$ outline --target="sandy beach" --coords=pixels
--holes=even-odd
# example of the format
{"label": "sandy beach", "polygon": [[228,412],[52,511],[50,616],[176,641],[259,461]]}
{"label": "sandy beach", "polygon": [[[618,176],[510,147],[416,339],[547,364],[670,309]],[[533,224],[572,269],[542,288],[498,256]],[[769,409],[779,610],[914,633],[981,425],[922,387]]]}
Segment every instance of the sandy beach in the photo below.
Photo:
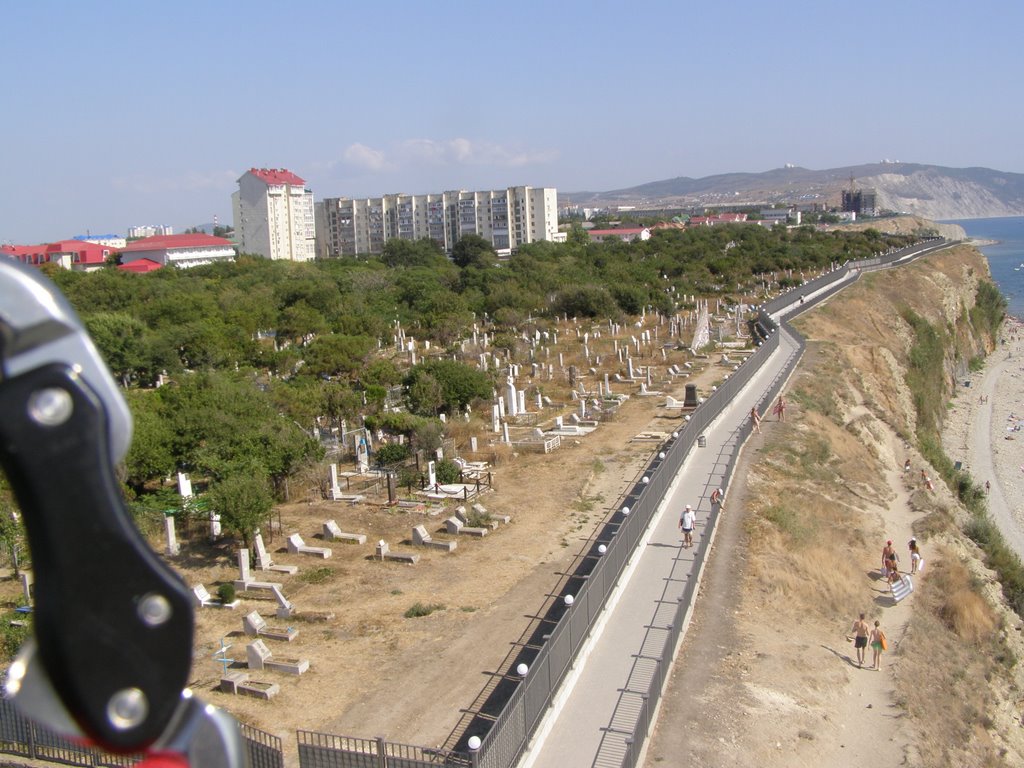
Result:
{"label": "sandy beach", "polygon": [[1024,322],[1010,317],[1004,325],[1000,345],[987,359],[984,368],[959,382],[958,390],[948,413],[943,435],[945,451],[954,461],[960,461],[978,484],[989,483],[989,511],[1008,543],[1024,559]]}

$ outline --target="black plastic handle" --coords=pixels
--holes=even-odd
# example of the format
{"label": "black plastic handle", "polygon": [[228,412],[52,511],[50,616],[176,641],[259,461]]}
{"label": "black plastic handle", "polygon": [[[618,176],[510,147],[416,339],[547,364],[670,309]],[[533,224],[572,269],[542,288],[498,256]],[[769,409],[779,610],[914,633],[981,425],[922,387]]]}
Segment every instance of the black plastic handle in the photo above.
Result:
{"label": "black plastic handle", "polygon": [[108,427],[101,401],[69,366],[49,365],[0,383],[0,459],[24,516],[35,574],[35,631],[40,660],[65,707],[85,734],[105,749],[118,752],[140,752],[158,739],[171,721],[188,679],[192,659],[193,609],[188,590],[175,572],[152,551],[132,522],[119,491],[107,441]]}

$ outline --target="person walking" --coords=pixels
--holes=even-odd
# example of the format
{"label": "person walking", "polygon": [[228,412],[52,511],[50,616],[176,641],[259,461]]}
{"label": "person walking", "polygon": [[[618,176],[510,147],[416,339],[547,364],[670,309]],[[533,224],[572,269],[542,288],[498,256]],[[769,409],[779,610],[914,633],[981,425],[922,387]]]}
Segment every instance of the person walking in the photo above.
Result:
{"label": "person walking", "polygon": [[756,406],[751,408],[750,416],[753,430],[760,433],[760,425],[761,419],[758,413]]}
{"label": "person walking", "polygon": [[880,627],[880,622],[875,619],[874,626],[869,635],[869,643],[873,651],[873,669],[879,671],[882,652],[888,650],[888,646],[887,639],[884,632]]}
{"label": "person walking", "polygon": [[724,499],[724,490],[720,487],[711,492],[710,501],[714,509],[716,506],[719,512],[723,511]]}
{"label": "person walking", "polygon": [[915,538],[911,538],[908,544],[910,555],[911,566],[910,573],[915,574],[919,572],[921,561],[921,555],[920,550]]}
{"label": "person walking", "polygon": [[777,416],[779,421],[785,422],[785,415],[786,403],[783,396],[780,394],[778,399],[774,407],[773,411]]}
{"label": "person walking", "polygon": [[853,634],[853,638],[847,638],[853,640],[857,656],[857,662],[859,667],[863,667],[870,630],[868,623],[866,622],[864,613],[860,613],[858,618],[853,624],[851,631]]}
{"label": "person walking", "polygon": [[881,573],[887,580],[891,581],[890,576],[890,562],[895,555],[895,551],[892,540],[888,540],[882,551],[882,558]]}
{"label": "person walking", "polygon": [[691,547],[693,542],[692,535],[695,523],[695,513],[690,505],[686,505],[680,517],[679,526],[683,534],[684,540],[683,547],[687,548]]}

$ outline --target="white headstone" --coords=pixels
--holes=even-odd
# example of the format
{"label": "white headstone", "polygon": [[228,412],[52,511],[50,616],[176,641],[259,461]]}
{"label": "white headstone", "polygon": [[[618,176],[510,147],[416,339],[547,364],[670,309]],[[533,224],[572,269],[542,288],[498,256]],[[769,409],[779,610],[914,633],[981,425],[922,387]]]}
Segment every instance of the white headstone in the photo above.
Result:
{"label": "white headstone", "polygon": [[179,472],[177,475],[178,486],[180,495],[184,498],[189,498],[193,496],[192,488],[189,476],[187,474]]}
{"label": "white headstone", "polygon": [[427,466],[428,472],[428,487],[433,488],[437,484],[436,473],[436,466],[434,461],[430,461]]}
{"label": "white headstone", "polygon": [[470,438],[470,448],[473,453],[477,453],[477,447],[478,443],[476,435]]}
{"label": "white headstone", "polygon": [[504,400],[506,405],[507,411],[513,417],[519,413],[518,406],[518,400],[517,393],[514,382],[511,376],[510,376],[507,381]]}
{"label": "white headstone", "polygon": [[240,548],[238,551],[238,560],[240,576],[240,582],[247,583],[251,581],[250,569],[249,552],[248,548]]}
{"label": "white headstone", "polygon": [[165,529],[167,536],[167,548],[166,553],[171,556],[176,556],[180,554],[180,548],[176,540],[175,525],[175,517],[170,515],[164,517],[165,525]]}

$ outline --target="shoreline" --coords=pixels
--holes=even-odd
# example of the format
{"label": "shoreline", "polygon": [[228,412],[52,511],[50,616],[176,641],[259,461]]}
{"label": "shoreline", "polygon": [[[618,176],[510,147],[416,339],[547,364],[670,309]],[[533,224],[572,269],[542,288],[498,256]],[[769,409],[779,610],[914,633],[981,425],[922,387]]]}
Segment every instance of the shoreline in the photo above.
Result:
{"label": "shoreline", "polygon": [[944,450],[953,461],[958,460],[979,486],[991,483],[987,498],[988,513],[1014,551],[1024,560],[1024,429],[1024,321],[1009,315],[1000,331],[1000,344],[988,357],[982,369],[972,373],[961,382],[948,413],[942,436]]}

